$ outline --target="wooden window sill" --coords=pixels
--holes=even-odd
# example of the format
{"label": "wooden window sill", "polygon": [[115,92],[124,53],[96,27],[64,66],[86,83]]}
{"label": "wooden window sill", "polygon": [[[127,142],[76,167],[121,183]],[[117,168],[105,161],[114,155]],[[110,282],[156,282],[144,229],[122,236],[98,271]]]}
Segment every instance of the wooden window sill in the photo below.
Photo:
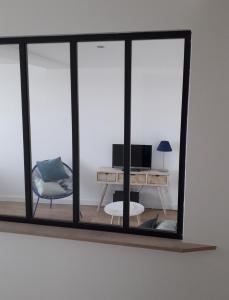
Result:
{"label": "wooden window sill", "polygon": [[49,226],[31,224],[19,223],[0,221],[0,232],[14,233],[19,234],[25,234],[38,236],[58,238],[90,242],[106,244],[119,245],[133,247],[145,248],[155,250],[159,250],[177,252],[182,253],[199,251],[214,250],[216,249],[216,246],[210,245],[199,244],[178,240],[163,238],[144,236],[134,235],[119,233],[114,233],[110,232],[68,228]]}

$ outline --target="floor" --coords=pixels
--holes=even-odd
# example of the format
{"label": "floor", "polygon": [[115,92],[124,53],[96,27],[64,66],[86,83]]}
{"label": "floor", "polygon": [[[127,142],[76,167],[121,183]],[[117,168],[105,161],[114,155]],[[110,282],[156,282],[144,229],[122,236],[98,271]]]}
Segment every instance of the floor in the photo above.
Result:
{"label": "floor", "polygon": [[[35,217],[40,218],[57,220],[61,220],[72,221],[72,205],[68,204],[53,204],[52,208],[50,208],[49,204],[39,203],[36,213]],[[98,213],[97,211],[97,206],[87,205],[81,205],[80,209],[83,217],[81,219],[82,222],[94,223],[105,224],[110,224],[111,220],[111,216],[107,215],[104,211],[102,207]],[[5,215],[21,216],[25,216],[25,204],[21,202],[16,202],[0,201],[0,214]],[[167,214],[165,216],[162,210],[154,209],[150,208],[146,208],[144,212],[140,216],[140,223],[155,217],[159,213],[159,220],[168,219],[176,220],[177,216],[177,211],[167,210]],[[130,226],[134,227],[138,226],[137,219],[136,217],[130,217]],[[113,224],[118,224],[118,218],[116,217],[113,222]]]}

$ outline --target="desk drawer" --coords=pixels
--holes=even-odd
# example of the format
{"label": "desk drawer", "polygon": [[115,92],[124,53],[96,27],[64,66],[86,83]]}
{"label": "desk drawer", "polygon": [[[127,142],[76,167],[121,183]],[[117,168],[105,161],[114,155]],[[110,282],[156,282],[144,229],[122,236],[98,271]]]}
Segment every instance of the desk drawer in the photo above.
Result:
{"label": "desk drawer", "polygon": [[148,175],[147,184],[158,185],[167,185],[167,176],[161,175]]}
{"label": "desk drawer", "polygon": [[[130,179],[130,184],[137,184],[141,185],[142,184],[146,184],[146,175],[142,174],[131,174]],[[118,174],[118,182],[121,184],[123,184],[123,176],[125,175],[121,174]]]}
{"label": "desk drawer", "polygon": [[115,182],[116,180],[116,174],[114,173],[108,173],[102,172],[98,172],[97,175],[97,181],[108,182]]}

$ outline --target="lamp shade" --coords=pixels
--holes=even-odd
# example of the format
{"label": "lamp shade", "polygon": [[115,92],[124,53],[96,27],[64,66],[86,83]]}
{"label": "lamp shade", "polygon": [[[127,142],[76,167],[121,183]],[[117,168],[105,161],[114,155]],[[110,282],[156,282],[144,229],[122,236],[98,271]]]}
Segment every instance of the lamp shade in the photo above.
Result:
{"label": "lamp shade", "polygon": [[171,146],[169,142],[169,141],[164,140],[162,141],[161,141],[157,148],[157,151],[164,152],[171,152],[172,150]]}

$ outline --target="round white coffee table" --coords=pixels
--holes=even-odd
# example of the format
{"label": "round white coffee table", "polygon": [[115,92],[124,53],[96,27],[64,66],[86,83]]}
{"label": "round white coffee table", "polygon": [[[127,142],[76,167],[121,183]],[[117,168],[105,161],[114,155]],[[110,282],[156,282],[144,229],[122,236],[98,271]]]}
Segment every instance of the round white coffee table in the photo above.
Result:
{"label": "round white coffee table", "polygon": [[[113,221],[114,217],[119,217],[118,222],[120,225],[120,218],[123,217],[123,201],[116,201],[118,202],[113,202],[106,205],[104,208],[105,213],[111,215],[111,224],[113,224]],[[143,213],[144,211],[144,207],[142,204],[134,202],[131,201],[129,207],[130,207],[129,214],[130,217],[135,216],[137,217],[137,221],[138,225],[140,224],[139,215]]]}

